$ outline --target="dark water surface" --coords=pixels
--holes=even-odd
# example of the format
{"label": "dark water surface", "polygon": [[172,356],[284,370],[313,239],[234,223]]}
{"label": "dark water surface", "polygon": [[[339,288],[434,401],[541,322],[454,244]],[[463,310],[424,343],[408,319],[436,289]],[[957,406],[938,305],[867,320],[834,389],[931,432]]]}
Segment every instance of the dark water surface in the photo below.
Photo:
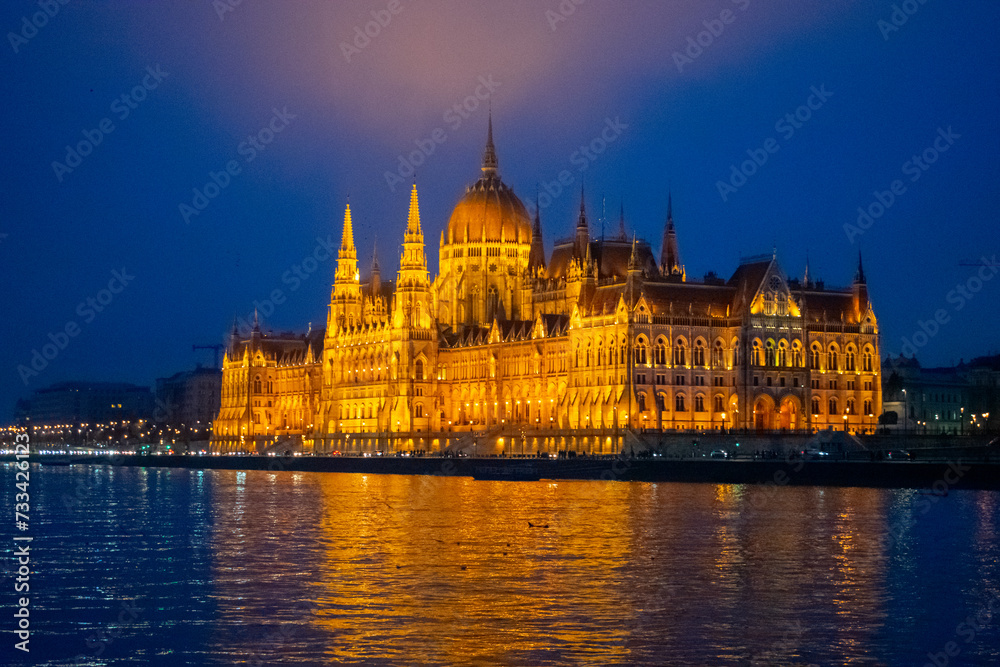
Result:
{"label": "dark water surface", "polygon": [[[925,665],[933,655],[940,665],[998,665],[1000,655],[1000,492],[955,492],[940,498],[905,490],[602,482],[488,482],[464,478],[147,469],[103,466],[31,467],[31,661],[12,649],[13,578],[7,576],[1,663],[44,665],[331,664],[400,664]],[[6,508],[14,507],[13,467],[5,463],[3,495]],[[4,529],[5,562],[12,563],[12,516]]]}

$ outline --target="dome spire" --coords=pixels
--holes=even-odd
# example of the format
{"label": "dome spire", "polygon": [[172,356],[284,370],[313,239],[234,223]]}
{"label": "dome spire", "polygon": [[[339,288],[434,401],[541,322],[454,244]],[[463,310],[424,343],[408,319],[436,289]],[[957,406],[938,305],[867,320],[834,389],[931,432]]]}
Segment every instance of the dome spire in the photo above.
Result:
{"label": "dome spire", "polygon": [[497,174],[498,166],[497,158],[493,138],[491,104],[490,107],[488,125],[488,132],[487,141],[484,154],[482,170],[485,175],[492,176]]}

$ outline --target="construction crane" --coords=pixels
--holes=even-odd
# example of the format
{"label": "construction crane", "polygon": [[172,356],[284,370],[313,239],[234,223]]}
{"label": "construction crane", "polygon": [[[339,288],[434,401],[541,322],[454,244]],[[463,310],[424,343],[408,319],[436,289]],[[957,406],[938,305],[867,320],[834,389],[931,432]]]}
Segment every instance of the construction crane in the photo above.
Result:
{"label": "construction crane", "polygon": [[193,352],[199,349],[210,349],[214,350],[214,368],[220,369],[220,355],[225,346],[220,344],[216,344],[214,345],[192,345],[192,350]]}

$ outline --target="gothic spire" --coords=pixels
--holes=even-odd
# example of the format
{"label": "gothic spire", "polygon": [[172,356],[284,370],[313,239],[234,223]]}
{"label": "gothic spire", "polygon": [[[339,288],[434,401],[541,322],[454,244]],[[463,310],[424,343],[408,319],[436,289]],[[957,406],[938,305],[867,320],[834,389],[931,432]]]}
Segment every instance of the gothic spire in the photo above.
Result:
{"label": "gothic spire", "polygon": [[866,280],[863,267],[861,250],[859,248],[858,255],[858,265],[856,274],[854,280],[855,283],[861,284],[866,283]]}
{"label": "gothic spire", "polygon": [[493,139],[492,120],[492,112],[490,107],[488,122],[488,132],[487,141],[484,154],[482,170],[485,176],[494,176],[497,174],[498,166],[497,158]]}
{"label": "gothic spire", "polygon": [[576,227],[575,244],[576,256],[582,258],[586,255],[590,240],[589,231],[589,226],[586,218],[584,192],[582,184],[581,187],[580,212]]}
{"label": "gothic spire", "polygon": [[532,230],[532,236],[531,245],[529,253],[529,268],[544,268],[545,264],[544,247],[541,228],[539,199],[536,192],[536,200],[535,213]]}
{"label": "gothic spire", "polygon": [[357,269],[357,252],[353,235],[353,224],[349,201],[345,209],[342,240],[338,253],[337,269],[335,275],[335,282],[344,283],[358,282]]}
{"label": "gothic spire", "polygon": [[415,182],[412,187],[411,193],[406,232],[407,235],[418,235],[422,238],[422,231],[420,221],[418,203],[418,195]]}
{"label": "gothic spire", "polygon": [[675,275],[680,275],[683,273],[672,213],[672,193],[668,192],[668,202],[667,219],[665,224],[662,245],[660,266],[661,272],[664,276]]}
{"label": "gothic spire", "polygon": [[627,240],[625,228],[624,214],[623,201],[620,206],[620,212],[619,227],[618,234],[619,240]]}
{"label": "gothic spire", "polygon": [[351,251],[356,257],[356,248],[354,243],[352,218],[349,201],[349,199],[345,209],[344,222],[342,237],[341,250],[340,256],[344,257],[344,250]]}

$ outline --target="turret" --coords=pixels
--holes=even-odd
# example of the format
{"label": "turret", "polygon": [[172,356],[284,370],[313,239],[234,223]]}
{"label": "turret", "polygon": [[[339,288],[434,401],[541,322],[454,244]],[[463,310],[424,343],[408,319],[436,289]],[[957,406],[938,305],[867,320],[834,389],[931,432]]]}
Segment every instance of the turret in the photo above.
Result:
{"label": "turret", "polygon": [[540,208],[536,197],[535,215],[532,230],[532,238],[528,264],[529,268],[534,271],[545,268],[545,262],[544,247],[541,228],[540,217]]}
{"label": "turret", "polygon": [[668,204],[667,219],[665,224],[661,254],[660,269],[662,275],[667,276],[679,276],[683,278],[684,272],[680,257],[672,212],[672,194],[668,192]]}
{"label": "turret", "polygon": [[585,257],[590,238],[589,227],[586,217],[585,209],[584,190],[581,185],[580,211],[575,233],[575,255],[582,259]]}
{"label": "turret", "polygon": [[357,261],[357,252],[353,236],[353,226],[351,210],[348,202],[345,211],[341,246],[338,251],[338,257],[334,283],[331,296],[331,302],[328,326],[328,332],[332,333],[336,327],[352,327],[361,322],[362,298]]}
{"label": "turret", "polygon": [[859,249],[858,258],[858,264],[852,287],[852,302],[855,322],[859,322],[869,308],[869,299],[867,286],[862,261],[861,251]]}

